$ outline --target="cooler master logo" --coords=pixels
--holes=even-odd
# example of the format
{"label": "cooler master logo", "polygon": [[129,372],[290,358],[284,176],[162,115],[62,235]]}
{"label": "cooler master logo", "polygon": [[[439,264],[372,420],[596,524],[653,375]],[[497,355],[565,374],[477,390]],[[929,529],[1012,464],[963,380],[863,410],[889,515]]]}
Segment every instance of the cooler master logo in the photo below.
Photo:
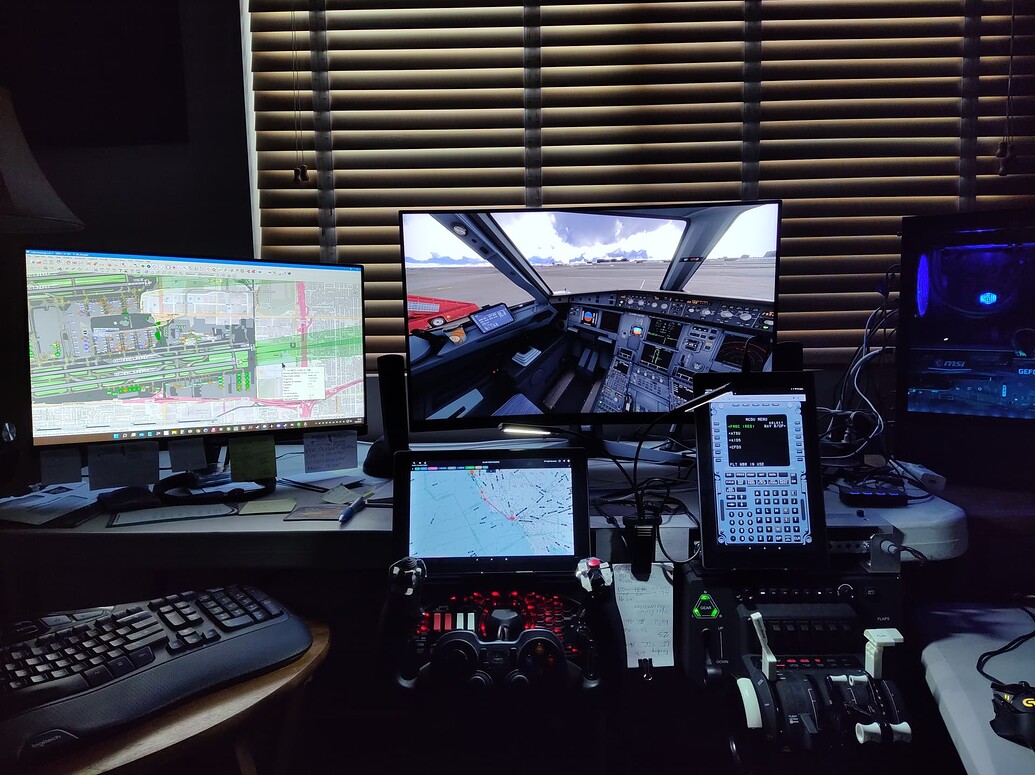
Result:
{"label": "cooler master logo", "polygon": [[938,360],[934,363],[937,367],[946,368],[966,368],[966,361],[962,360]]}

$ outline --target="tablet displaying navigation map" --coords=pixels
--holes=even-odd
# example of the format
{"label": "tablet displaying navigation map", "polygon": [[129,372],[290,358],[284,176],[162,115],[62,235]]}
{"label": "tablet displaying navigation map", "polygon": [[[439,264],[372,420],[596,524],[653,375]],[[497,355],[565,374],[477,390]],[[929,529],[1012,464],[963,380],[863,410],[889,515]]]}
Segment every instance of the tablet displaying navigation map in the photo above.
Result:
{"label": "tablet displaying navigation map", "polygon": [[588,505],[585,452],[579,449],[559,448],[546,450],[408,451],[397,453],[395,487],[395,533],[401,549],[406,555],[423,559],[430,569],[448,573],[522,571],[573,571],[578,560],[589,553]]}

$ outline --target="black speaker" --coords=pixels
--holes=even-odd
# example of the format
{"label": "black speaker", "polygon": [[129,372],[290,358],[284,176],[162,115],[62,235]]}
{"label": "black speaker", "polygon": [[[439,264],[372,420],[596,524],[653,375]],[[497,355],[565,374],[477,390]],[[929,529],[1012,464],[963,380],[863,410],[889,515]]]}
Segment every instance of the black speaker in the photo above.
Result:
{"label": "black speaker", "polygon": [[400,354],[386,354],[377,358],[379,392],[382,423],[382,434],[371,446],[364,460],[363,470],[366,475],[384,478],[391,478],[393,470],[393,457],[395,452],[407,448],[409,439],[408,410],[405,377],[405,358]]}
{"label": "black speaker", "polygon": [[803,343],[795,341],[782,341],[776,343],[773,352],[773,371],[801,371],[804,369],[803,358]]}
{"label": "black speaker", "polygon": [[25,297],[19,289],[26,288],[24,250],[17,237],[8,238],[0,233],[0,287],[5,288],[5,322],[0,328],[0,352],[7,354],[3,378],[0,382],[0,497],[23,495],[31,491],[31,486],[40,483],[39,454],[33,444],[32,421],[32,402],[28,353],[26,346],[29,340],[28,319]]}

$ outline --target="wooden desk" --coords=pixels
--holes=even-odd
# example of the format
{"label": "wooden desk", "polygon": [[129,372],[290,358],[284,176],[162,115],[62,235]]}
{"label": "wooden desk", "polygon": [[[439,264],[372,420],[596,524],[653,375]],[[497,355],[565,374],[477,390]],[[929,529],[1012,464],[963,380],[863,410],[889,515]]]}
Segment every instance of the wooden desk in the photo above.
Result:
{"label": "wooden desk", "polygon": [[[249,738],[249,722],[275,699],[283,699],[287,703],[279,733],[274,772],[291,772],[291,742],[302,704],[304,686],[327,656],[330,640],[329,628],[322,624],[309,622],[313,644],[299,659],[275,670],[199,697],[106,738],[97,740],[29,772],[33,775],[89,775],[112,772],[127,773],[164,771],[163,766],[178,762],[192,753],[223,742],[230,750],[226,758],[236,762],[236,769],[243,775],[259,772]],[[206,767],[196,771],[226,772],[222,769]]]}

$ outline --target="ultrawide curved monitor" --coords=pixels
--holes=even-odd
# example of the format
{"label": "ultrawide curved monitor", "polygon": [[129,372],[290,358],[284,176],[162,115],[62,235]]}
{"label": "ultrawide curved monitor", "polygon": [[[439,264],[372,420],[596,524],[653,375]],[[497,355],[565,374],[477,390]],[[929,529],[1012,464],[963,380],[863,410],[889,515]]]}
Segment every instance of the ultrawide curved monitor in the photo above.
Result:
{"label": "ultrawide curved monitor", "polygon": [[771,371],[776,331],[776,293],[781,202],[765,201],[561,209],[405,211],[400,214],[408,319],[408,389],[411,428],[416,431],[492,427],[505,422],[596,425],[639,422],[679,407],[694,396],[693,377],[702,372]]}
{"label": "ultrawide curved monitor", "polygon": [[25,251],[33,441],[38,446],[61,444],[274,432],[283,436],[320,428],[345,427],[366,432],[363,332],[363,272],[359,266],[281,263],[224,259],[38,250]]}

